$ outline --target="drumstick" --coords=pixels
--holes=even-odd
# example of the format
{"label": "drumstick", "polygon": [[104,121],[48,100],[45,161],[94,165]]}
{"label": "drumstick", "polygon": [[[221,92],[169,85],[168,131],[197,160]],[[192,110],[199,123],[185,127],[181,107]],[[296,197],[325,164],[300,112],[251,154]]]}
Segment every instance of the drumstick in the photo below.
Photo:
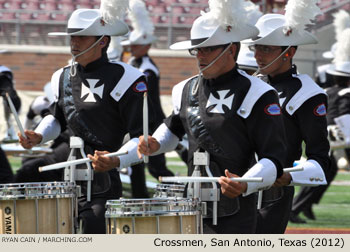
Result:
{"label": "drumstick", "polygon": [[289,168],[285,168],[284,167],[283,172],[291,172],[302,171],[305,169],[302,167],[293,167]]}
{"label": "drumstick", "polygon": [[[88,158],[82,158],[84,159],[80,159],[63,162],[58,163],[41,167],[38,168],[39,172],[42,172],[52,170],[60,169],[73,165],[83,164],[84,163],[93,161]],[[125,155],[129,152],[127,151],[123,152],[114,152],[103,155],[106,157],[111,157]]]}
{"label": "drumstick", "polygon": [[24,129],[21,123],[18,115],[14,105],[11,99],[11,98],[8,93],[6,93],[7,101],[8,99],[9,106],[13,115],[14,115],[15,120],[20,131],[22,136],[26,139],[27,139],[27,137],[24,132]]}
{"label": "drumstick", "polygon": [[[159,180],[161,182],[175,182],[179,183],[196,182],[200,182],[204,183],[209,182],[219,182],[217,181],[221,178],[219,177],[195,177],[177,176],[161,177],[160,175]],[[261,177],[243,178],[237,177],[239,178],[235,177],[234,178],[230,178],[230,180],[238,182],[263,182],[263,178]]]}
{"label": "drumstick", "polygon": [[[146,143],[147,147],[148,145],[148,109],[147,96],[147,92],[145,92],[144,95],[143,112],[143,131],[144,139]],[[144,163],[146,163],[146,165],[149,161],[149,157],[145,155],[144,156]]]}

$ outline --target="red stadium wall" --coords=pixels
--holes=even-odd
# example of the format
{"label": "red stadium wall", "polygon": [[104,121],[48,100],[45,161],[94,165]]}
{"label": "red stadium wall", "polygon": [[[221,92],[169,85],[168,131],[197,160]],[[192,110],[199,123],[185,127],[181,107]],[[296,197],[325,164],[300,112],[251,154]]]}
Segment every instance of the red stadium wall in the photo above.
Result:
{"label": "red stadium wall", "polygon": [[[13,71],[16,84],[16,89],[21,90],[42,91],[44,86],[51,78],[54,71],[67,64],[67,61],[71,58],[68,53],[21,52],[14,52],[8,51],[8,52],[0,55],[0,64],[8,67]],[[170,95],[173,85],[198,73],[197,70],[195,59],[187,56],[183,53],[178,53],[180,57],[175,57],[174,53],[167,53],[167,51],[161,51],[157,50],[156,53],[150,53],[150,54],[160,69],[161,79],[160,87],[161,95]]]}

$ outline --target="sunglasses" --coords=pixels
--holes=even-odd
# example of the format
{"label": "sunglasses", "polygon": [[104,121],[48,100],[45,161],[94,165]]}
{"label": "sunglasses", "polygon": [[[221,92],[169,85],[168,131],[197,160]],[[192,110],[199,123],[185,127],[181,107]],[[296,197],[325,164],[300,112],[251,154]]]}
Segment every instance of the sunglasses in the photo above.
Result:
{"label": "sunglasses", "polygon": [[228,45],[216,45],[218,46],[213,46],[197,48],[193,48],[188,50],[190,54],[190,55],[195,56],[197,56],[199,51],[202,55],[206,55],[220,48],[223,48]]}

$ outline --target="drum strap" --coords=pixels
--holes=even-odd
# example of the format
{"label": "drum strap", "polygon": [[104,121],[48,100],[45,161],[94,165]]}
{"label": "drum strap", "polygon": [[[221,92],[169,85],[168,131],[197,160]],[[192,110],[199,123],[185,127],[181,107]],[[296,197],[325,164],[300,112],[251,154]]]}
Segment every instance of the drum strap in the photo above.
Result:
{"label": "drum strap", "polygon": [[[187,92],[183,92],[188,95],[185,100],[187,99],[188,103],[186,111],[186,123],[189,130],[193,137],[197,141],[197,145],[202,149],[205,150],[209,153],[218,157],[229,159],[230,157],[216,141],[214,140],[202,119],[205,115],[205,109],[201,109],[199,99],[199,93],[204,90],[201,90],[201,86],[199,86],[197,92],[191,91],[196,89],[195,86],[202,84],[197,84],[197,77],[192,79],[191,79],[187,86],[188,88]],[[218,217],[233,215],[237,213],[240,208],[240,204],[238,198],[233,199],[226,197],[220,192],[220,200],[218,203]],[[216,163],[211,161],[209,167],[214,176],[219,176],[224,175]],[[207,217],[212,217],[213,202],[207,202]],[[207,184],[203,183],[202,187],[212,188],[212,184]],[[204,176],[208,176],[205,171],[201,169],[201,174]]]}
{"label": "drum strap", "polygon": [[79,71],[75,78],[70,78],[69,68],[64,70],[63,89],[63,104],[64,102],[63,110],[65,118],[74,135],[81,137],[84,141],[89,143],[95,146],[103,146],[103,143],[97,138],[98,137],[91,132],[93,132],[84,122],[77,110],[74,99],[72,88],[72,80],[77,81],[77,78],[79,78]]}
{"label": "drum strap", "polygon": [[[75,78],[70,78],[69,68],[64,70],[63,84],[62,89],[64,106],[63,107],[63,112],[68,125],[69,125],[74,135],[81,137],[85,143],[84,150],[86,154],[93,154],[95,149],[103,148],[103,143],[92,132],[84,122],[78,112],[75,104],[73,95],[72,86],[72,81],[78,81],[79,77],[79,70]],[[114,171],[94,173],[94,178],[92,184],[92,195],[101,194],[107,193],[111,188],[113,184],[119,185],[120,181],[119,174],[113,169]],[[82,194],[86,193],[86,182],[78,182],[82,187]],[[78,154],[78,158],[81,158],[79,152]],[[82,168],[86,168],[84,164]],[[79,166],[76,168],[79,169]]]}
{"label": "drum strap", "polygon": [[186,111],[186,121],[187,127],[193,136],[197,141],[198,146],[212,154],[226,158],[229,158],[229,156],[222,148],[213,138],[204,123],[202,119],[205,114],[205,110],[201,111],[199,101],[199,97],[198,93],[200,92],[201,88],[199,86],[197,92],[191,91],[195,89],[196,85],[202,85],[197,83],[198,77],[194,77],[196,78],[191,79],[188,86],[187,95],[188,103]]}

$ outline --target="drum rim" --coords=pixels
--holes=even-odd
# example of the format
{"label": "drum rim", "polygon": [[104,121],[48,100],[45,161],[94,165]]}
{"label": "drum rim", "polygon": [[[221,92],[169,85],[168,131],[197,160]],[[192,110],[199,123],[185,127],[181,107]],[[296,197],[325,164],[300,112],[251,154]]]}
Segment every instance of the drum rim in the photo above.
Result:
{"label": "drum rim", "polygon": [[107,211],[105,213],[105,218],[121,218],[140,217],[147,217],[166,216],[189,216],[193,215],[194,216],[200,214],[201,212],[200,210],[182,211],[184,210],[180,211],[173,211],[168,212],[164,211],[153,211],[143,212],[139,211],[133,212],[115,213],[111,213]]}
{"label": "drum rim", "polygon": [[78,192],[78,188],[74,182],[53,181],[51,182],[40,182],[22,183],[18,183],[0,184],[0,200],[11,200],[34,199],[40,199],[63,198],[71,198],[76,196]]}
{"label": "drum rim", "polygon": [[[132,217],[141,217],[164,216],[174,216],[195,215],[200,214],[201,210],[201,203],[198,199],[192,198],[166,198],[155,198],[131,199],[107,200],[106,205],[105,217],[110,218],[125,217],[123,218]],[[158,207],[159,208],[163,207],[163,209],[151,209],[154,208]]]}
{"label": "drum rim", "polygon": [[191,198],[179,198],[173,199],[175,198],[157,197],[153,197],[155,198],[139,198],[133,199],[135,198],[129,199],[115,199],[107,200],[106,202],[106,206],[114,204],[115,205],[120,205],[119,202],[123,202],[129,204],[133,203],[148,202],[163,202],[167,203],[170,201],[179,203],[182,202],[194,202],[192,203],[200,202],[200,200],[199,199]]}

